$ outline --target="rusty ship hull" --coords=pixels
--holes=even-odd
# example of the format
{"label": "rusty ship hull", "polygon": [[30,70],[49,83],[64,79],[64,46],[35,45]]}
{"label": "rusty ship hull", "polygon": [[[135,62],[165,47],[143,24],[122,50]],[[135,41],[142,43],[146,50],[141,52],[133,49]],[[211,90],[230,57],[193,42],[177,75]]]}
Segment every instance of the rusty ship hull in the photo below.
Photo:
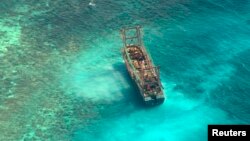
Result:
{"label": "rusty ship hull", "polygon": [[[141,39],[140,26],[136,26],[138,27],[126,28],[122,29],[121,32],[122,37],[124,45],[122,49],[121,50],[122,54],[125,64],[130,76],[137,86],[139,90],[141,96],[143,100],[146,105],[158,105],[163,103],[165,99],[165,96],[163,92],[163,88],[160,79],[159,71],[159,67],[156,67],[153,62],[150,56],[143,45]],[[129,36],[125,33],[132,31],[130,30],[134,31],[135,35],[131,36]]]}

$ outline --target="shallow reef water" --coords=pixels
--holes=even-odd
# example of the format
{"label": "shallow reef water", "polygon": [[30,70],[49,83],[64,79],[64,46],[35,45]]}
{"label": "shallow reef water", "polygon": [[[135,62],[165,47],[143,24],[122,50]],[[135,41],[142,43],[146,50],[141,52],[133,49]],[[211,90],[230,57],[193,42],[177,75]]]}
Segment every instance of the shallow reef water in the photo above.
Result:
{"label": "shallow reef water", "polygon": [[[244,0],[148,0],[141,1],[133,0],[122,1],[118,0],[95,0],[95,6],[89,5],[90,0],[1,0],[0,5],[0,141],[29,141],[33,140],[70,141],[175,141],[202,141],[207,139],[207,124],[250,124],[250,104],[249,100],[250,92],[250,1]],[[137,90],[128,74],[121,56],[122,42],[118,31],[126,25],[143,25],[143,40],[156,65],[160,66],[161,79],[167,99],[162,105],[150,108],[143,106]]]}

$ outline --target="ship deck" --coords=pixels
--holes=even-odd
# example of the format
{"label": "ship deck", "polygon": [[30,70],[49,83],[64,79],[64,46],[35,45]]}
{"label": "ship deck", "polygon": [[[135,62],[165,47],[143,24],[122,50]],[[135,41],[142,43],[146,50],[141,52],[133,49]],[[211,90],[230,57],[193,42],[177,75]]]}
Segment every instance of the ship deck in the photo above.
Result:
{"label": "ship deck", "polygon": [[138,74],[140,80],[144,90],[145,90],[146,94],[145,96],[147,96],[147,93],[150,94],[153,91],[160,93],[161,90],[159,84],[157,77],[157,75],[153,67],[152,68],[152,63],[147,55],[142,51],[141,47],[135,46],[130,46],[126,48],[128,53],[129,53],[129,58],[131,59],[131,63],[132,61],[134,67],[137,71],[138,72],[134,72]]}

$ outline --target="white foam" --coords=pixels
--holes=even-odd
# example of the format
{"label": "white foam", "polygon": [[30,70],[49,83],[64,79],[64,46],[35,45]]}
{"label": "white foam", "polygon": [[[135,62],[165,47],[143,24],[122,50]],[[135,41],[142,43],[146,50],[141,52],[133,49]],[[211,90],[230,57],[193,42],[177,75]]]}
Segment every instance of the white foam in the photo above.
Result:
{"label": "white foam", "polygon": [[[88,99],[94,101],[115,101],[120,100],[125,97],[123,97],[123,89],[127,89],[130,85],[125,79],[122,73],[119,69],[114,67],[115,64],[122,62],[122,57],[113,55],[115,53],[116,54],[120,47],[115,43],[113,41],[114,38],[119,38],[115,34],[111,34],[109,38],[105,37],[106,38],[99,38],[93,41],[94,44],[92,44],[93,48],[91,48],[82,52],[82,56],[78,58],[76,62],[72,62],[70,68],[64,76],[62,80],[63,86],[68,91],[65,93],[71,94],[75,94],[75,95],[84,99]],[[114,53],[110,49],[116,48]]]}
{"label": "white foam", "polygon": [[96,6],[96,3],[95,5],[94,0],[91,0],[89,3],[90,6]]}
{"label": "white foam", "polygon": [[1,20],[0,18],[0,33],[2,33],[2,35],[0,37],[0,45],[1,43],[0,50],[0,56],[8,51],[7,47],[16,46],[20,45],[20,43],[19,41],[21,33],[21,29],[19,25],[17,24],[15,24],[7,26],[7,24],[5,23],[12,22],[10,23],[15,23],[15,20],[17,19],[13,19],[9,18],[10,19],[3,19]]}

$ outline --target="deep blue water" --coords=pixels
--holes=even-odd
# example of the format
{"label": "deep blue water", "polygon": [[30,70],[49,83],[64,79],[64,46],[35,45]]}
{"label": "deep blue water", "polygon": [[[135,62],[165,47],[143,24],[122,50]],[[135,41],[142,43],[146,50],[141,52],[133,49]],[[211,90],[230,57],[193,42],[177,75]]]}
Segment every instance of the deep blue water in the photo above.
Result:
{"label": "deep blue water", "polygon": [[[207,139],[207,124],[250,124],[250,30],[250,0],[145,0],[144,1],[130,0],[125,1],[99,0],[94,1],[96,6],[88,6],[90,1],[82,0],[2,0],[0,4],[0,122],[0,140],[27,140],[120,141],[202,141]],[[127,72],[120,51],[122,44],[119,33],[120,29],[125,26],[139,25],[143,26],[144,44],[150,52],[155,64],[160,65],[161,78],[167,99],[162,105],[151,108],[144,107],[138,93]]]}

